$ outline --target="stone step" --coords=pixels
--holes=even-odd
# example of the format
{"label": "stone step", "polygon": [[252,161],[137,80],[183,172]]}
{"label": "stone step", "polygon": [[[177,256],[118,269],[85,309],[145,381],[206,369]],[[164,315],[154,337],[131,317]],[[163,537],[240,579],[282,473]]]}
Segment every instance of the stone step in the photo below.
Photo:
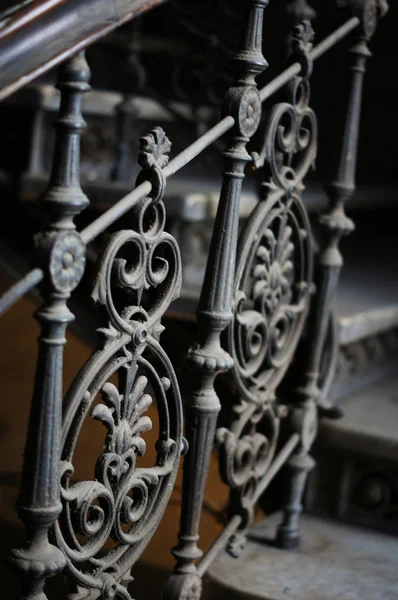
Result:
{"label": "stone step", "polygon": [[240,558],[236,560],[224,552],[215,561],[208,572],[205,600],[214,600],[226,597],[230,600],[398,600],[398,539],[384,534],[307,515],[301,517],[303,540],[302,547],[292,551],[279,549],[273,545],[276,529],[281,517],[276,514],[252,528],[250,539]]}
{"label": "stone step", "polygon": [[344,399],[342,419],[333,420],[321,420],[318,436],[313,452],[317,465],[309,478],[305,499],[306,510],[319,514],[332,516],[339,519],[398,533],[398,360],[394,373],[358,390]]}
{"label": "stone step", "polygon": [[322,447],[328,447],[351,453],[370,454],[375,458],[388,459],[398,462],[398,361],[397,369],[394,375],[387,378],[383,378],[346,398],[344,402],[344,414],[342,419],[321,421],[318,439]]}

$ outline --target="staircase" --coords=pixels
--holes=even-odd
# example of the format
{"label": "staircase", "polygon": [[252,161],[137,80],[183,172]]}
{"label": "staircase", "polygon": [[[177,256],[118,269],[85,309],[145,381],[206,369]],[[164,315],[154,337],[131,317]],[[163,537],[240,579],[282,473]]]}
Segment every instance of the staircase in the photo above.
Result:
{"label": "staircase", "polygon": [[[395,31],[392,14],[383,35],[375,32],[388,7],[385,0],[314,0],[319,19],[306,1],[144,0],[7,0],[0,12],[0,251],[0,268],[17,282],[0,297],[0,313],[29,293],[35,298],[40,332],[35,376],[21,364],[16,379],[31,378],[33,393],[21,476],[5,477],[21,484],[17,510],[25,526],[25,542],[11,551],[9,561],[23,584],[19,599],[126,600],[156,593],[136,586],[136,565],[159,526],[178,529],[168,536],[164,600],[215,600],[226,595],[235,600],[398,600],[398,246],[396,242],[398,185],[394,155],[397,135],[396,92],[389,62]],[[69,324],[88,343],[66,386],[63,379],[68,373],[66,335]],[[217,470],[221,491],[211,509],[204,493]],[[19,423],[19,410],[7,400],[7,408]],[[168,505],[175,481],[181,494]],[[185,356],[185,371],[180,371],[180,353]]]}

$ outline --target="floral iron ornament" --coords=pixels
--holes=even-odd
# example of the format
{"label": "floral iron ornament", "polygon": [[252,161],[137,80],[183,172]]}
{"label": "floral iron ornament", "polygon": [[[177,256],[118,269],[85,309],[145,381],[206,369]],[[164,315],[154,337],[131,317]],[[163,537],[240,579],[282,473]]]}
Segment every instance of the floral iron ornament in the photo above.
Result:
{"label": "floral iron ornament", "polygon": [[[66,572],[74,583],[73,599],[131,599],[127,584],[133,580],[129,572],[152,536],[163,513],[172,489],[183,445],[182,430],[182,409],[178,385],[171,363],[159,344],[159,337],[163,328],[159,320],[173,298],[178,296],[181,284],[180,252],[174,239],[164,231],[165,212],[162,198],[164,190],[162,168],[167,162],[171,144],[159,127],[141,140],[140,164],[144,167],[139,180],[151,179],[153,196],[143,199],[133,210],[134,230],[121,231],[112,236],[100,259],[93,295],[93,300],[105,310],[106,326],[99,331],[104,342],[82,368],[66,396],[63,421],[62,456],[62,495],[63,511],[54,529],[53,538],[67,558]],[[88,415],[107,429],[104,448],[95,465],[94,479],[74,482],[73,458],[80,433]],[[155,398],[159,422],[159,436],[155,446],[156,457],[152,466],[141,466],[140,459],[148,451],[143,435],[152,428],[152,420],[148,412]]]}
{"label": "floral iron ornament", "polygon": [[152,428],[152,420],[147,416],[142,416],[152,403],[151,395],[143,393],[149,380],[145,377],[140,375],[133,386],[133,381],[126,382],[122,395],[115,385],[109,382],[105,383],[101,390],[104,404],[97,404],[91,412],[92,417],[102,422],[108,430],[105,446],[105,456],[110,458],[105,462],[106,466],[104,480],[108,471],[113,481],[119,481],[122,475],[126,473],[135,462],[137,456],[143,456],[146,448],[145,440],[140,435]]}
{"label": "floral iron ornament", "polygon": [[252,155],[255,167],[264,167],[263,197],[250,216],[240,236],[234,291],[234,314],[226,341],[227,350],[233,358],[232,383],[229,393],[234,398],[225,412],[224,422],[217,432],[222,478],[231,487],[230,512],[241,516],[241,524],[237,533],[230,540],[228,549],[231,555],[238,556],[244,544],[245,532],[251,521],[255,504],[265,488],[269,471],[273,462],[279,437],[280,420],[287,415],[287,408],[276,402],[276,389],[290,363],[303,329],[309,308],[312,285],[312,237],[308,216],[301,200],[302,179],[316,158],[317,126],[315,116],[309,106],[309,78],[312,68],[309,58],[313,33],[308,21],[295,27],[293,39],[294,60],[300,59],[303,75],[294,79],[287,91],[290,101],[277,104],[270,111],[262,152]]}
{"label": "floral iron ornament", "polygon": [[[228,333],[228,348],[235,361],[232,371],[234,401],[226,417],[225,425],[217,431],[222,478],[231,488],[231,513],[242,515],[241,530],[245,530],[252,518],[255,504],[263,490],[263,484],[273,460],[279,435],[280,419],[287,414],[286,407],[275,402],[275,391],[291,361],[307,316],[311,291],[312,247],[308,218],[299,196],[278,198],[274,193],[257,206],[248,221],[240,241],[240,254],[236,272],[234,317]],[[244,535],[239,534],[230,541],[229,552],[236,557],[243,546]]]}
{"label": "floral iron ornament", "polygon": [[235,362],[234,378],[240,392],[255,402],[267,395],[270,388],[275,388],[281,377],[280,370],[286,361],[286,353],[291,354],[292,344],[297,333],[294,326],[297,316],[304,314],[310,288],[310,272],[311,262],[306,254],[310,251],[308,221],[304,212],[296,199],[285,204],[279,201],[275,202],[270,216],[261,204],[262,210],[257,211],[259,216],[256,220],[262,232],[255,243],[248,237],[246,241],[244,256],[248,261],[241,260],[237,272],[240,283],[236,286],[234,327],[230,331],[229,341]]}

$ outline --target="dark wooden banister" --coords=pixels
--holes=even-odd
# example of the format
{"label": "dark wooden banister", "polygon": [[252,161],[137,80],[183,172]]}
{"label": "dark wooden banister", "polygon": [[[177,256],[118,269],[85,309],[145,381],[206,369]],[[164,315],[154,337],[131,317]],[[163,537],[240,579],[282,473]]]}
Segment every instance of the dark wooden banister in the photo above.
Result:
{"label": "dark wooden banister", "polygon": [[168,0],[37,0],[17,10],[0,30],[0,101],[72,55],[88,46],[125,22],[140,14],[148,11],[158,5],[163,4]]}

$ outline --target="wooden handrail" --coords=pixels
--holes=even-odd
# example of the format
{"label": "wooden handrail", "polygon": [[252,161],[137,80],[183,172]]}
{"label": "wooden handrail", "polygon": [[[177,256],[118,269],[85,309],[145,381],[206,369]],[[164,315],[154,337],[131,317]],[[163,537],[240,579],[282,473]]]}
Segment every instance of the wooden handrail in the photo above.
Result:
{"label": "wooden handrail", "polygon": [[166,0],[86,0],[37,0],[16,11],[0,30],[0,101],[78,51],[83,49],[117,27],[138,15],[166,2]]}

